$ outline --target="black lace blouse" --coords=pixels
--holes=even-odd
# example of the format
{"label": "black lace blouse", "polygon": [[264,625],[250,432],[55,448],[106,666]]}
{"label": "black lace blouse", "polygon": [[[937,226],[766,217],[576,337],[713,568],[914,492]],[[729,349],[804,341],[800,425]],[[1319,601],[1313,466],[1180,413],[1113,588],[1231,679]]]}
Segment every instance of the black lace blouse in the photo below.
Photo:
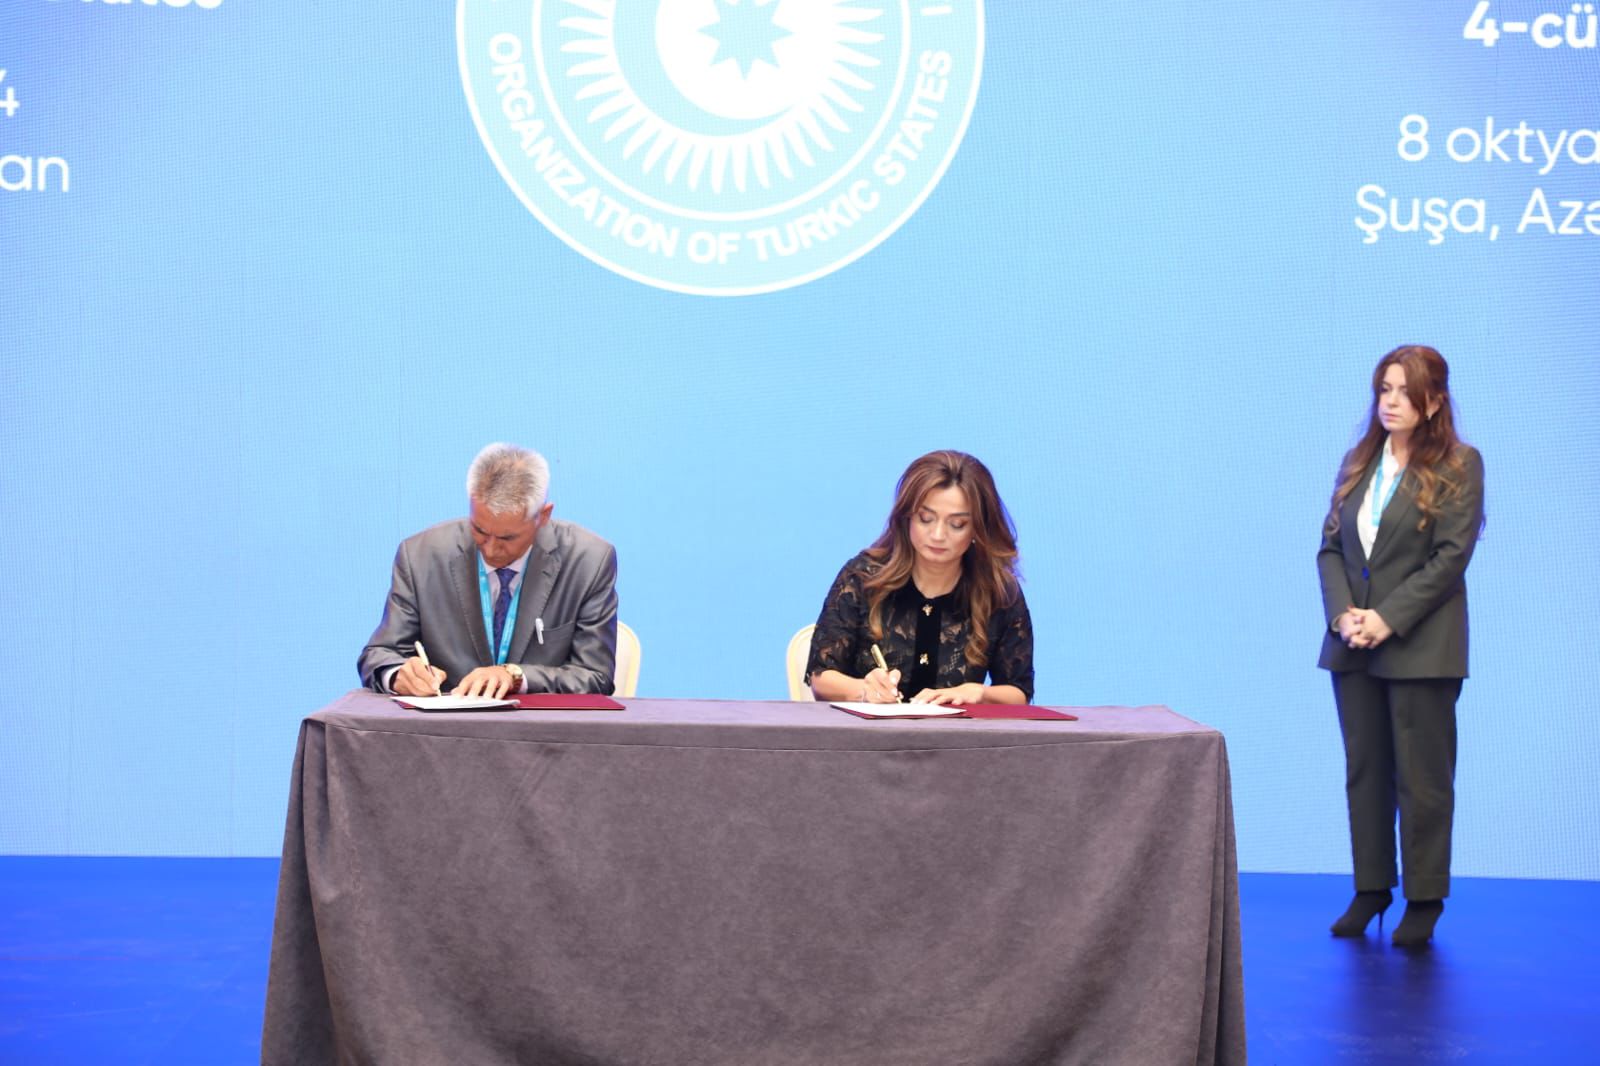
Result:
{"label": "black lace blouse", "polygon": [[[884,637],[878,643],[891,670],[901,669],[900,692],[909,699],[924,688],[945,688],[968,682],[984,683],[1017,686],[1030,701],[1034,693],[1033,636],[1028,608],[1020,590],[1015,604],[992,611],[988,624],[988,668],[969,666],[964,655],[970,627],[961,584],[945,595],[925,598],[910,580],[902,588],[890,593],[883,604]],[[862,552],[845,564],[832,585],[817,622],[810,651],[806,677],[830,668],[851,677],[863,677],[875,667],[870,648],[873,642],[868,629],[868,598],[863,581],[880,565]]]}

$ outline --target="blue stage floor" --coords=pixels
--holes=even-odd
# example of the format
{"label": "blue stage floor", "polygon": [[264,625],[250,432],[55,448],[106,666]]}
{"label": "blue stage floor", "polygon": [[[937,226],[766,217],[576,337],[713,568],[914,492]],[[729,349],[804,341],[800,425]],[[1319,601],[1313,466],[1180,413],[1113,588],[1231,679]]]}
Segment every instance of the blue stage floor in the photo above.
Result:
{"label": "blue stage floor", "polygon": [[[1432,948],[1414,954],[1396,950],[1373,934],[1363,941],[1335,941],[1325,930],[1349,898],[1347,877],[1250,874],[1241,877],[1248,1032],[1252,1062],[1270,1064],[1373,1063],[1597,1063],[1600,1055],[1600,883],[1459,879]],[[257,1061],[277,862],[257,859],[128,859],[0,857],[0,1064],[243,1064]]]}

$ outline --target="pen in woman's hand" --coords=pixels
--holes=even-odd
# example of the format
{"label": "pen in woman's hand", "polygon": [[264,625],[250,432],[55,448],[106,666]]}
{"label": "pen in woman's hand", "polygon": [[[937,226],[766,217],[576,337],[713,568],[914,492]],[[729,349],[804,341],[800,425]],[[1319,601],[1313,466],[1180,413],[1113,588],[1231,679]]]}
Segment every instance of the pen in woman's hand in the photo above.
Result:
{"label": "pen in woman's hand", "polygon": [[[871,645],[871,653],[878,667],[884,671],[885,675],[889,675],[891,672],[881,651],[877,644]],[[896,685],[895,702],[902,702],[903,696]]]}

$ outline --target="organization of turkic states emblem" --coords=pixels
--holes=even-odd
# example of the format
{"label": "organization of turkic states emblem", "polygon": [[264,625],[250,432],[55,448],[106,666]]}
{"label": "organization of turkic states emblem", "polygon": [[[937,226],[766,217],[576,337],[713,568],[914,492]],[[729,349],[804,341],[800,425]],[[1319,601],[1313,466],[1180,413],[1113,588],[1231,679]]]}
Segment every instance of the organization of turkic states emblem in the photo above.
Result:
{"label": "organization of turkic states emblem", "polygon": [[983,0],[458,0],[458,49],[464,89],[481,138],[506,181],[544,226],[591,260],[633,280],[689,294],[742,295],[783,289],[821,277],[864,255],[896,230],[930,194],[959,146],[979,88],[983,46]]}

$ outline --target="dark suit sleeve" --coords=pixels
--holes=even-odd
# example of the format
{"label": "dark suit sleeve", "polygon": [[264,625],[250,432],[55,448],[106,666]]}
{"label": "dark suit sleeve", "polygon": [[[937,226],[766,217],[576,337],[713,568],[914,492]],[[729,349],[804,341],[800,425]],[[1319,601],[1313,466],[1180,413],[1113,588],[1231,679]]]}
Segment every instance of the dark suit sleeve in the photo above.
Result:
{"label": "dark suit sleeve", "polygon": [[358,670],[363,686],[381,692],[389,691],[381,684],[387,671],[403,664],[413,653],[410,649],[420,637],[420,625],[412,574],[404,542],[396,552],[390,588],[382,619],[358,658]]}
{"label": "dark suit sleeve", "polygon": [[1343,535],[1342,529],[1334,526],[1335,512],[1330,510],[1324,520],[1321,545],[1317,554],[1317,567],[1324,609],[1325,626],[1331,629],[1334,620],[1355,602],[1346,572],[1342,541]]}
{"label": "dark suit sleeve", "polygon": [[1405,637],[1418,623],[1456,591],[1474,551],[1483,517],[1484,473],[1481,457],[1475,449],[1466,448],[1463,455],[1464,481],[1461,493],[1441,509],[1432,523],[1431,542],[1427,561],[1373,608],[1398,636]]}
{"label": "dark suit sleeve", "polygon": [[522,664],[527,692],[608,694],[613,691],[616,660],[618,601],[616,585],[618,567],[616,549],[607,543],[604,552],[591,553],[598,560],[590,573],[578,577],[588,583],[578,610],[576,626],[567,663],[560,665]]}

